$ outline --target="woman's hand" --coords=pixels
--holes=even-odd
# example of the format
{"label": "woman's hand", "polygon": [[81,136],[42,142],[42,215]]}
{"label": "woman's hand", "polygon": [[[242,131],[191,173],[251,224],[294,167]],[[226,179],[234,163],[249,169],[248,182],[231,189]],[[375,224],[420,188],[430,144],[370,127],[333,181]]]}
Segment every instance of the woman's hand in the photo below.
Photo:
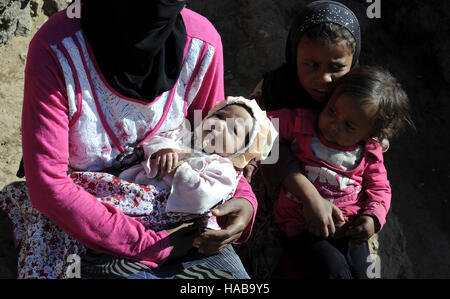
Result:
{"label": "woman's hand", "polygon": [[187,254],[190,249],[193,248],[193,243],[194,239],[200,235],[200,225],[194,221],[189,223],[184,223],[174,228],[166,230],[169,236],[171,247],[171,251],[169,256],[167,260],[172,260],[183,256]]}
{"label": "woman's hand", "polygon": [[346,236],[349,237],[352,242],[359,244],[364,243],[372,237],[375,232],[375,224],[374,220],[371,216],[365,215],[361,215],[352,222],[350,223],[348,231],[346,232]]}
{"label": "woman's hand", "polygon": [[254,212],[253,207],[249,201],[243,198],[235,198],[228,201],[212,211],[213,215],[217,217],[222,216],[227,216],[226,226],[224,229],[217,231],[213,230],[202,233],[194,242],[194,247],[197,247],[199,252],[205,254],[215,254],[220,252],[229,244],[238,240],[241,236],[243,232],[250,222]]}

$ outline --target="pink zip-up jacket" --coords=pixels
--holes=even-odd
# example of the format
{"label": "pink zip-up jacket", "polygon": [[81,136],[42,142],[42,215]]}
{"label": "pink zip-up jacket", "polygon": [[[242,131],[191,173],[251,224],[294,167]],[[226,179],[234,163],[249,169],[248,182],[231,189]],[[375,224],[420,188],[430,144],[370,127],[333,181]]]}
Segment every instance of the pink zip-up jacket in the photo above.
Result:
{"label": "pink zip-up jacket", "polygon": [[[383,151],[381,145],[376,141],[372,139],[360,144],[350,147],[341,147],[326,141],[317,132],[317,112],[300,109],[294,110],[283,109],[268,113],[270,117],[279,119],[279,131],[281,140],[293,142],[295,156],[301,161],[302,171],[318,190],[322,197],[331,201],[342,211],[347,222],[352,215],[362,214],[374,216],[378,221],[381,229],[385,223],[391,200],[391,190],[383,160]],[[302,203],[287,191],[282,189],[274,208],[274,222],[289,236],[295,235],[305,230],[305,222],[302,210]]]}
{"label": "pink zip-up jacket", "polygon": [[[166,231],[157,232],[145,229],[142,224],[111,206],[100,202],[80,187],[74,184],[67,174],[69,169],[86,170],[93,170],[89,164],[80,169],[83,161],[78,158],[76,167],[72,167],[69,162],[75,154],[84,154],[89,158],[89,150],[96,150],[95,146],[86,150],[72,147],[71,130],[84,121],[87,114],[85,102],[80,100],[87,95],[76,90],[89,79],[90,87],[95,86],[92,79],[80,76],[81,72],[71,60],[65,67],[60,64],[61,56],[74,57],[84,49],[79,45],[82,35],[80,20],[68,18],[64,10],[48,20],[30,42],[25,74],[25,85],[22,120],[22,144],[27,186],[32,204],[70,236],[91,249],[111,255],[137,260],[151,267],[156,267],[165,261],[170,252],[170,242]],[[184,116],[192,121],[194,110],[202,110],[204,116],[214,105],[216,101],[224,99],[223,67],[223,58],[221,38],[213,26],[207,19],[188,9],[184,9],[181,13],[186,27],[187,37],[185,56],[192,46],[194,40],[203,45],[204,52],[213,53],[207,69],[202,69],[204,65],[194,61],[189,70],[194,73],[204,72],[200,83],[193,78],[186,84],[177,84],[185,89],[186,99],[194,93],[195,97],[184,108]],[[257,201],[247,181],[243,177],[240,181],[234,198],[244,198],[250,201],[256,215]],[[73,67],[75,91],[69,88],[67,66]],[[87,69],[91,59],[97,73],[102,77],[91,51],[89,52],[90,60],[81,56]],[[238,241],[243,242],[248,239],[253,225],[254,217]],[[113,146],[105,149],[106,154],[123,146],[114,141]],[[72,103],[74,98],[78,100],[78,112],[71,115],[72,110],[76,111]],[[160,125],[147,135],[137,137],[146,139],[160,128]],[[77,47],[67,50],[67,46],[70,41]],[[111,164],[111,159],[103,161],[101,156],[96,160]],[[110,93],[120,96],[105,83]],[[183,88],[175,89],[170,92],[170,97]],[[223,224],[226,217],[222,217],[218,222]],[[163,120],[171,114],[164,112]],[[103,124],[108,121],[105,115],[102,119]],[[100,105],[97,94],[96,103]]]}

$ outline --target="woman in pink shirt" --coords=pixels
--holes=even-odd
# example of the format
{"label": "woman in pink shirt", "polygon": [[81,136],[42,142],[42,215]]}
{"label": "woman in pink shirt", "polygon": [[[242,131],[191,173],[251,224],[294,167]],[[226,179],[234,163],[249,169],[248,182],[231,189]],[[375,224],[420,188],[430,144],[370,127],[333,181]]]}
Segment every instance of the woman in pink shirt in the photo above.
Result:
{"label": "woman in pink shirt", "polygon": [[[224,99],[222,39],[207,19],[185,8],[185,1],[135,1],[125,4],[121,1],[100,1],[84,0],[81,19],[71,18],[63,11],[52,17],[39,31],[30,43],[26,68],[22,124],[23,158],[27,184],[12,184],[0,192],[1,207],[13,218],[22,220],[14,224],[17,243],[21,242],[18,274],[20,278],[49,277],[47,270],[33,268],[33,261],[40,259],[39,252],[30,251],[30,246],[45,242],[51,245],[54,241],[43,226],[39,234],[27,234],[26,228],[45,218],[55,224],[72,238],[89,248],[88,252],[103,253],[92,259],[84,258],[83,277],[123,276],[128,277],[173,277],[180,272],[168,271],[182,265],[181,269],[200,266],[228,278],[249,278],[229,243],[246,241],[250,233],[258,204],[245,178],[240,180],[234,198],[218,208],[219,223],[223,229],[200,234],[195,224],[183,224],[175,228],[156,232],[148,229],[112,206],[100,202],[70,179],[69,174],[74,171],[113,171],[115,166],[121,167],[122,156],[134,153],[150,136],[177,128],[186,117],[192,122],[196,110],[203,118],[217,101]],[[29,215],[19,205],[28,199],[39,212]],[[118,269],[107,273],[108,265],[126,263],[129,270]],[[186,263],[171,261],[183,256]],[[78,253],[60,247],[69,255]],[[63,267],[68,265],[49,265],[47,267]]]}
{"label": "woman in pink shirt", "polygon": [[[299,109],[294,110],[284,109],[270,112],[271,118],[278,118],[280,123],[279,131],[281,140],[292,142],[295,148],[294,153],[300,161],[302,171],[309,181],[299,180],[297,189],[288,191],[282,188],[274,207],[274,221],[285,234],[284,247],[299,269],[315,277],[328,278],[368,278],[369,256],[368,239],[382,228],[385,223],[391,200],[391,191],[383,161],[383,147],[378,140],[392,139],[406,123],[412,124],[409,117],[407,96],[397,81],[386,71],[373,67],[359,67],[338,79],[332,97],[319,115],[311,110]],[[333,237],[323,238],[317,237],[307,230],[305,223],[311,221],[311,207],[300,200],[305,193],[318,193],[324,198],[332,202],[339,210],[338,217],[329,220],[334,222],[336,231]]]}

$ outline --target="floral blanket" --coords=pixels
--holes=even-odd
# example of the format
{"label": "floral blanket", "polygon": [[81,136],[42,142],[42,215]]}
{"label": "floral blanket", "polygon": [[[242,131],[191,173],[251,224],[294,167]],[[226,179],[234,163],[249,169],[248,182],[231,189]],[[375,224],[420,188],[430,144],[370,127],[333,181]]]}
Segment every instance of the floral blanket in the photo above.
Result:
{"label": "floral blanket", "polygon": [[[19,247],[18,262],[18,278],[38,278],[61,279],[70,277],[68,270],[75,260],[71,257],[75,254],[83,258],[87,250],[83,245],[74,240],[55,225],[51,221],[32,206],[25,182],[17,182],[6,186],[0,193],[0,209],[4,210],[12,222],[15,245]],[[107,203],[119,209],[126,214],[140,221],[145,227],[157,231],[162,230],[173,224],[190,220],[201,217],[206,222],[215,220],[207,215],[202,216],[179,213],[169,213],[165,211],[169,190],[127,182],[107,173],[83,172],[74,172],[70,176],[74,182],[82,187],[100,201]],[[225,197],[224,201],[233,197],[234,192]],[[238,176],[242,175],[239,171]]]}

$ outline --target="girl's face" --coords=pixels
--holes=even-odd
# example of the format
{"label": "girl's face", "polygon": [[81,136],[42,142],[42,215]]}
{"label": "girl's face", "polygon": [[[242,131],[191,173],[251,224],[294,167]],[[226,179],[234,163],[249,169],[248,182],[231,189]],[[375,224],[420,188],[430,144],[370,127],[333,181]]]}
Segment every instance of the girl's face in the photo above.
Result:
{"label": "girl's face", "polygon": [[246,142],[246,139],[253,126],[253,119],[247,110],[243,107],[239,105],[229,105],[210,116],[202,121],[202,142],[203,150],[210,154],[214,153],[224,157],[230,156],[244,147]]}
{"label": "girl's face", "polygon": [[327,101],[331,95],[333,87],[333,80],[337,79],[350,71],[353,59],[352,51],[344,40],[337,43],[330,43],[312,40],[308,36],[304,35],[299,42],[297,53],[297,75],[302,86],[311,96],[314,99],[321,102]]}
{"label": "girl's face", "polygon": [[373,133],[373,127],[378,105],[370,103],[363,103],[353,96],[349,94],[340,94],[342,95],[332,97],[320,114],[318,122],[318,126],[319,134],[329,142],[342,146],[353,146],[364,140],[371,138]]}

